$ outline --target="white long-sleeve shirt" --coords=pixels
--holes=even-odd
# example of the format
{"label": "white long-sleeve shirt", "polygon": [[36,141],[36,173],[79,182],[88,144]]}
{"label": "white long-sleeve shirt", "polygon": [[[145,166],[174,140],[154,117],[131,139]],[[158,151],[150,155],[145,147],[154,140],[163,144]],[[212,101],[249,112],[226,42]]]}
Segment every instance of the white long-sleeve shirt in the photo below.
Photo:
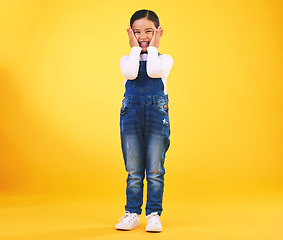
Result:
{"label": "white long-sleeve shirt", "polygon": [[164,94],[167,94],[166,83],[167,85],[167,78],[173,65],[173,60],[170,55],[164,54],[159,56],[157,48],[150,46],[147,49],[148,54],[141,54],[142,47],[135,46],[131,50],[130,55],[124,55],[120,60],[120,66],[122,74],[125,78],[125,85],[128,80],[134,80],[138,76],[139,68],[139,61],[147,61],[147,73],[149,77],[154,78],[161,78],[164,85]]}

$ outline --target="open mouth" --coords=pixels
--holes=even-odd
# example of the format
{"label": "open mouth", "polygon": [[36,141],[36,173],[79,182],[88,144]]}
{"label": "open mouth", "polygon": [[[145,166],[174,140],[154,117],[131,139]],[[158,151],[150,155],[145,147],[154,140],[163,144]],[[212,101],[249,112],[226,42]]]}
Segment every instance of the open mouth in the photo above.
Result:
{"label": "open mouth", "polygon": [[148,47],[149,46],[149,42],[139,42],[140,47],[145,48],[143,47]]}

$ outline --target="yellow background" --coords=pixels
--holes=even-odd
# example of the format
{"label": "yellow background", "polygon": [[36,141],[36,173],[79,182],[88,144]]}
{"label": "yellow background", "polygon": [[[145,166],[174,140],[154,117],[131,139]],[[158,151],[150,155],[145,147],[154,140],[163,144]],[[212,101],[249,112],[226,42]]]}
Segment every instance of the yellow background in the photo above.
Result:
{"label": "yellow background", "polygon": [[166,160],[165,204],[188,201],[193,197],[221,200],[221,196],[282,194],[283,174],[283,125],[283,69],[283,31],[283,2],[278,0],[200,1],[170,1],[164,0],[146,1],[16,0],[0,0],[0,193],[3,197],[12,196],[56,194],[70,196],[88,196],[94,199],[105,198],[118,200],[122,211],[124,203],[126,173],[124,168],[119,135],[119,113],[124,87],[119,65],[120,56],[130,53],[126,31],[131,15],[137,10],[145,8],[155,10],[165,31],[158,52],[170,54],[174,60],[167,87],[170,101],[171,143]]}

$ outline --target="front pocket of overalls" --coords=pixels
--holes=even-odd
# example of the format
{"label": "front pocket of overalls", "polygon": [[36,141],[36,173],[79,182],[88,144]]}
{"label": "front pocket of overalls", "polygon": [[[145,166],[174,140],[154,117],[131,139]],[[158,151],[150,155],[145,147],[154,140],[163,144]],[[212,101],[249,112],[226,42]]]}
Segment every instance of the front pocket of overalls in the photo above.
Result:
{"label": "front pocket of overalls", "polygon": [[157,102],[155,106],[158,112],[159,113],[163,115],[167,115],[168,113],[168,109],[169,111],[168,106],[168,101],[159,101],[161,102]]}

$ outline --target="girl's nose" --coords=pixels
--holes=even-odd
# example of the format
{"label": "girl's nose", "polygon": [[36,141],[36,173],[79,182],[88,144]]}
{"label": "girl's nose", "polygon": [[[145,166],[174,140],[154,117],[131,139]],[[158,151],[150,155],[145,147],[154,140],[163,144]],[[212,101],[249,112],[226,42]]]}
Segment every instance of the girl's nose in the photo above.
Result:
{"label": "girl's nose", "polygon": [[146,34],[145,33],[141,33],[140,37],[141,39],[145,39],[146,38]]}

